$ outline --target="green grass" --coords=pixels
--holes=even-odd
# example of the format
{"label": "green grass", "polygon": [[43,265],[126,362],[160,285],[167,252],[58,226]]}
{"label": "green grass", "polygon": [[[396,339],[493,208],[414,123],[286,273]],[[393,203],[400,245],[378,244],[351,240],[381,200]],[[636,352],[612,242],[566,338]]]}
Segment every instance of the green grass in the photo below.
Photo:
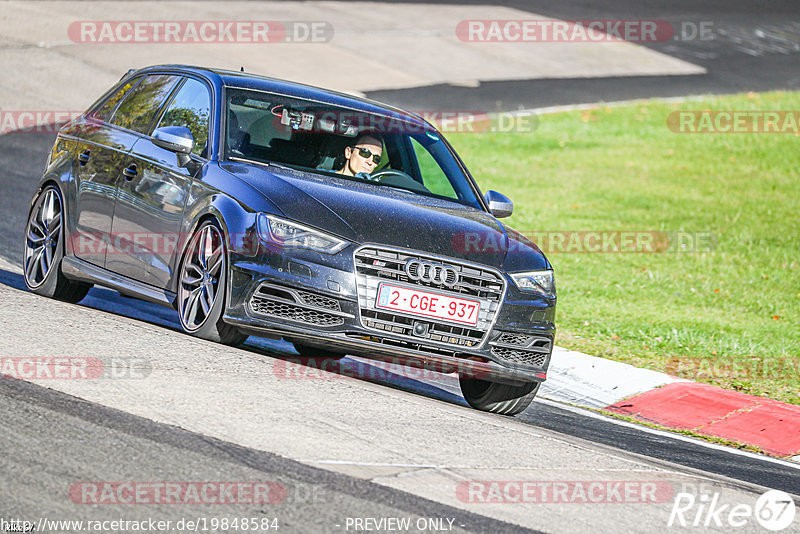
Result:
{"label": "green grass", "polygon": [[559,298],[557,321],[559,345],[592,354],[740,391],[800,405],[800,137],[794,134],[674,134],[667,126],[667,116],[674,110],[800,110],[800,92],[778,92],[718,97],[678,104],[651,102],[631,106],[543,115],[533,133],[495,134],[452,134],[448,137],[483,188],[499,190],[515,201],[515,214],[507,221],[528,236],[537,231],[632,231],[697,232],[714,236],[714,247],[710,252],[612,253],[548,253],[556,273]]}

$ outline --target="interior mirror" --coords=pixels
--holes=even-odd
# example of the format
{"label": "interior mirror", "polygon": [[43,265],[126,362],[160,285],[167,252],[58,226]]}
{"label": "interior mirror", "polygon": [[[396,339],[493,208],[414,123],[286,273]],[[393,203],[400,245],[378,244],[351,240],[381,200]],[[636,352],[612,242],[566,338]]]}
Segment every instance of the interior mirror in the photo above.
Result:
{"label": "interior mirror", "polygon": [[497,218],[509,217],[513,211],[513,202],[505,196],[495,191],[491,190],[484,195],[485,200],[488,205],[490,212]]}
{"label": "interior mirror", "polygon": [[192,151],[194,144],[193,136],[189,128],[182,126],[168,126],[155,129],[151,139],[155,145],[175,153],[178,158],[178,164],[182,167],[186,167],[191,160],[190,155]]}

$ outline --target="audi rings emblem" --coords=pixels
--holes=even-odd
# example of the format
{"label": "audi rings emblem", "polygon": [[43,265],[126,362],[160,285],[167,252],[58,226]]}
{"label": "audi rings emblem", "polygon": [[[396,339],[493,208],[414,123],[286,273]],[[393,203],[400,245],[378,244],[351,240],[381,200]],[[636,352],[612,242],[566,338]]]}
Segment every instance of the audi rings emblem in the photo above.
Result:
{"label": "audi rings emblem", "polygon": [[452,287],[458,282],[458,273],[453,267],[437,264],[429,263],[418,260],[411,260],[405,263],[405,271],[409,279],[419,282],[430,283]]}

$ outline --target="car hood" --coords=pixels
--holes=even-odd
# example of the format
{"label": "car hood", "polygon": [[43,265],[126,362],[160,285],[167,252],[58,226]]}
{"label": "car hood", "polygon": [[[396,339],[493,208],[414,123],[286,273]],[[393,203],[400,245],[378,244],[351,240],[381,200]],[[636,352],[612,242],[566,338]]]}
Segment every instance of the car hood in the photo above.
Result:
{"label": "car hood", "polygon": [[387,187],[340,178],[280,168],[238,164],[226,164],[225,168],[247,183],[280,209],[287,218],[312,226],[358,243],[373,243],[414,250],[460,259],[507,270],[506,263],[515,271],[549,268],[549,264],[540,250],[523,236],[511,231],[486,212],[456,203]]}

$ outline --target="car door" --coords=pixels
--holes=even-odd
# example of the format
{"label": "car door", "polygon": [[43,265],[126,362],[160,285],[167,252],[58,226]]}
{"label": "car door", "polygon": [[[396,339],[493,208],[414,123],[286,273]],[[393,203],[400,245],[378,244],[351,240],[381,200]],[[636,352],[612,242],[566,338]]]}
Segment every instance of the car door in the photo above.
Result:
{"label": "car door", "polygon": [[[190,193],[193,178],[187,169],[178,165],[176,154],[155,145],[150,137],[143,137],[137,141],[131,153],[137,173],[135,177],[121,182],[113,223],[113,234],[136,236],[131,245],[131,253],[125,257],[124,274],[139,281],[162,288],[167,288],[183,242],[180,235],[185,205]],[[201,174],[207,161],[211,99],[210,88],[203,82],[193,78],[184,78],[152,128],[171,126],[187,126],[192,133],[195,142],[191,157],[199,166],[189,166]]]}
{"label": "car door", "polygon": [[143,81],[144,75],[120,83],[105,101],[89,114],[84,121],[68,133],[78,139],[77,157],[72,169],[76,189],[75,224],[75,234],[72,239],[73,252],[79,258],[101,267],[105,265],[106,253],[109,245],[118,178],[130,151],[138,138],[134,133],[111,126],[110,122],[119,104]]}
{"label": "car door", "polygon": [[130,146],[128,150],[115,165],[113,176],[114,199],[104,265],[105,269],[130,277],[129,258],[134,249],[133,242],[138,236],[121,233],[114,225],[114,216],[120,203],[121,186],[137,179],[135,160],[130,153],[137,142],[143,137],[147,136],[161,107],[168,98],[180,80],[180,76],[167,74],[152,74],[145,77],[120,103],[110,120],[110,129],[114,136],[125,136],[130,139]]}

